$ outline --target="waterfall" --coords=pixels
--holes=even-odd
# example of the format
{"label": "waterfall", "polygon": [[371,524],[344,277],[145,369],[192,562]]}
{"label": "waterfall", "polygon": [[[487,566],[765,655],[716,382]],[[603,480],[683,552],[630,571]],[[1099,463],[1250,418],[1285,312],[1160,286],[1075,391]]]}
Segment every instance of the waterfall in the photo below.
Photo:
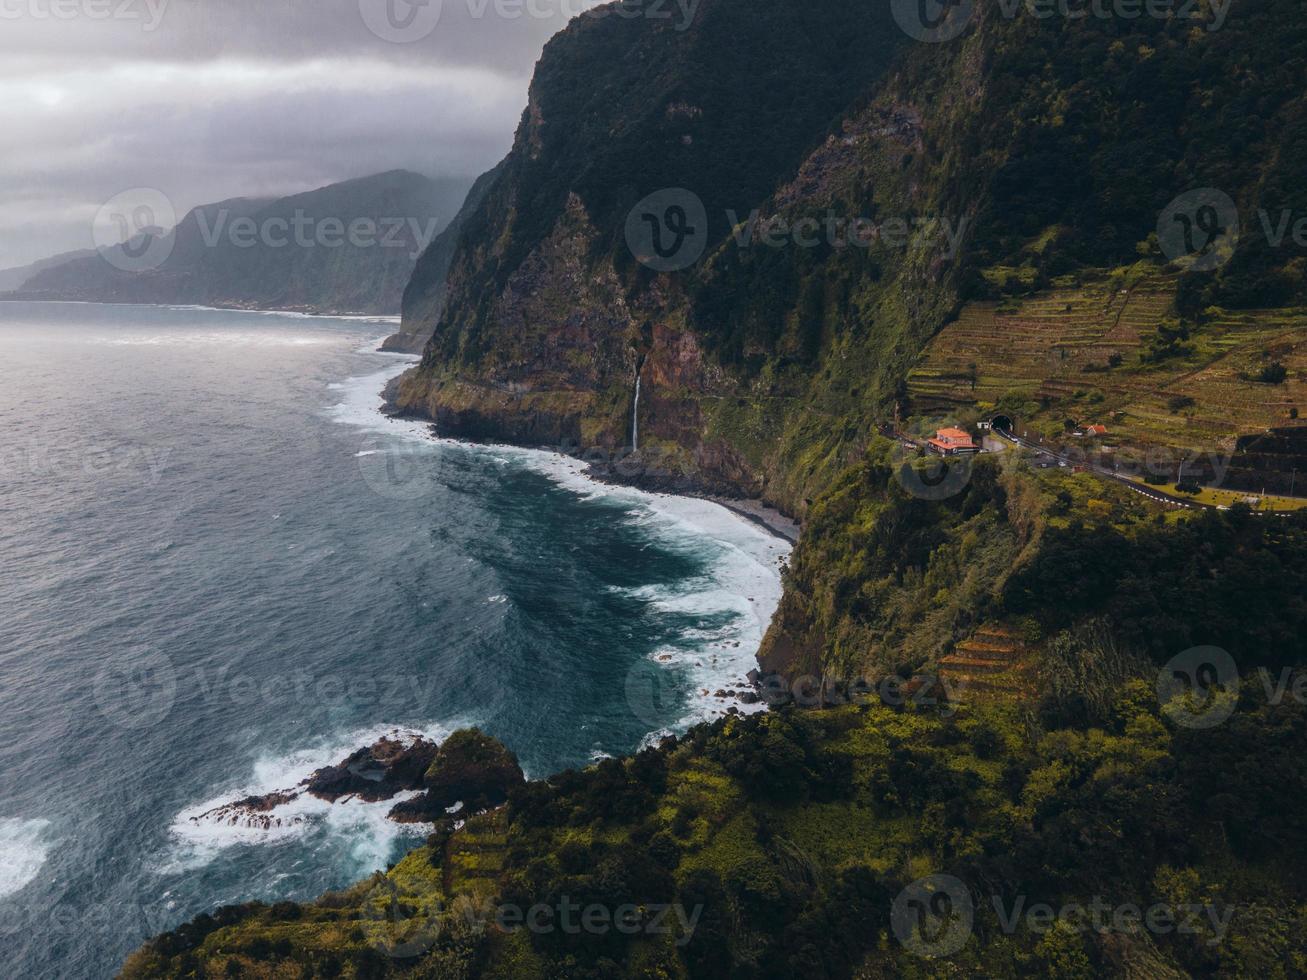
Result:
{"label": "waterfall", "polygon": [[641,388],[641,379],[637,372],[634,394],[634,400],[632,424],[632,451],[635,452],[639,450],[639,424],[638,417]]}

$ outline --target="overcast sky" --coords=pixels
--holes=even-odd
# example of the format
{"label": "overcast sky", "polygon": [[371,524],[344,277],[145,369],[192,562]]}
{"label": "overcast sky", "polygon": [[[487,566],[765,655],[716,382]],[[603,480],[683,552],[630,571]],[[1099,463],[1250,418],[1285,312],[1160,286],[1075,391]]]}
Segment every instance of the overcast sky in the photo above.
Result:
{"label": "overcast sky", "polygon": [[475,175],[489,168],[506,152],[525,101],[531,71],[545,40],[594,0],[420,0],[416,7],[403,0],[0,0],[0,268],[20,265],[62,251],[92,246],[91,226],[102,204],[128,188],[154,187],[171,199],[179,217],[195,205],[232,197],[281,195],[398,167],[436,175]]}

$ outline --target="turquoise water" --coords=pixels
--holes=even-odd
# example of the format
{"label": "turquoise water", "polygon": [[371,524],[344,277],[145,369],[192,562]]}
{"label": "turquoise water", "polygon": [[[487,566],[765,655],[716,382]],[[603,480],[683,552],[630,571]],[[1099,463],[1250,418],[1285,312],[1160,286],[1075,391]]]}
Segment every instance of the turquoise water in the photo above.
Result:
{"label": "turquoise water", "polygon": [[184,309],[0,303],[0,861],[0,960],[13,976],[107,977],[142,939],[223,903],[308,898],[383,867],[423,836],[385,821],[386,805],[295,803],[269,828],[221,824],[203,816],[213,805],[290,785],[389,730],[438,738],[460,725],[477,724],[506,741],[534,776],[634,749],[652,734],[715,716],[731,704],[706,695],[743,678],[777,598],[785,544],[714,505],[595,486],[569,460],[549,453],[439,442],[421,424],[386,421],[378,412],[381,385],[410,362],[374,351],[386,322]]}

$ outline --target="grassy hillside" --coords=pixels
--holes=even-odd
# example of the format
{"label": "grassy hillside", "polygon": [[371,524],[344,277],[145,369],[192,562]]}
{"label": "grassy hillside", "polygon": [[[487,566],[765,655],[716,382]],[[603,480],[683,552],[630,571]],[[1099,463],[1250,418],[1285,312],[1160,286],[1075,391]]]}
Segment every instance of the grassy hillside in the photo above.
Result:
{"label": "grassy hillside", "polygon": [[[642,457],[672,474],[640,476],[648,485],[756,494],[806,519],[761,660],[779,675],[837,681],[938,677],[962,686],[961,704],[848,706],[729,720],[672,745],[523,788],[505,808],[439,832],[388,874],[310,905],[230,909],[161,938],[132,959],[126,975],[531,977],[1294,976],[1302,974],[1302,705],[1258,703],[1258,670],[1299,669],[1307,652],[1307,520],[1229,512],[1165,513],[1125,487],[1067,469],[1031,470],[1013,453],[940,475],[879,433],[899,408],[963,416],[1002,409],[1048,434],[1097,417],[1142,446],[1241,450],[1245,470],[1285,472],[1302,447],[1291,413],[1302,393],[1303,253],[1252,235],[1257,209],[1305,206],[1307,29],[1293,0],[1251,0],[1216,28],[1211,6],[1193,20],[1007,17],[987,3],[961,38],[945,44],[900,44],[883,8],[709,0],[688,32],[618,18],[582,19],[546,48],[513,150],[464,230],[448,276],[448,301],[421,365],[399,385],[398,406],[459,436],[616,448],[629,440],[638,378]],[[1237,202],[1246,234],[1228,262],[1206,273],[1166,264],[1158,217],[1180,193],[1217,186]],[[707,214],[703,258],[677,273],[646,268],[624,241],[630,206],[663,187],[693,190]],[[1222,647],[1245,680],[1240,708],[1224,726],[1197,731],[1158,704],[1158,672],[1193,647]],[[1089,903],[1100,895],[1114,907],[1167,903],[1235,914],[1223,932],[1002,924],[1014,902]],[[931,231],[852,247],[820,234],[815,244],[737,244],[727,214],[762,220],[840,217]],[[490,899],[495,907],[634,906],[632,934],[500,931],[467,914]],[[963,944],[944,959],[911,952],[940,910],[938,874],[951,876],[976,910]],[[923,878],[922,917],[897,937],[895,903]],[[654,908],[701,909],[697,926],[652,933]],[[964,234],[951,248],[939,222]]]}
{"label": "grassy hillside", "polygon": [[[1296,976],[1306,965],[1303,819],[1297,802],[1307,790],[1307,716],[1299,703],[1272,706],[1249,684],[1231,722],[1203,732],[1172,723],[1147,683],[1126,681],[1091,728],[1039,727],[1012,708],[852,705],[820,713],[787,711],[695,729],[678,743],[524,787],[505,807],[439,833],[385,874],[305,906],[253,904],[219,911],[153,941],[126,965],[125,979],[161,976],[520,978],[925,977]],[[933,920],[913,899],[947,889],[956,919]],[[1174,915],[1172,929],[1143,928],[1144,910]],[[623,929],[594,911],[621,908]]]}
{"label": "grassy hillside", "polygon": [[933,338],[907,377],[911,411],[970,419],[1004,413],[1024,431],[1065,447],[1077,444],[1068,431],[1080,424],[1105,424],[1109,433],[1089,446],[1105,454],[1164,460],[1168,476],[1176,477],[1180,461],[1216,452],[1228,460],[1229,471],[1214,472],[1210,464],[1190,465],[1188,474],[1216,487],[1288,490],[1292,468],[1307,465],[1301,449],[1287,444],[1278,456],[1256,451],[1255,438],[1276,429],[1292,444],[1307,433],[1307,308],[1228,310],[1214,306],[1185,318],[1177,310],[1176,277],[1143,265],[1079,285],[1066,285],[1020,299],[971,303]]}

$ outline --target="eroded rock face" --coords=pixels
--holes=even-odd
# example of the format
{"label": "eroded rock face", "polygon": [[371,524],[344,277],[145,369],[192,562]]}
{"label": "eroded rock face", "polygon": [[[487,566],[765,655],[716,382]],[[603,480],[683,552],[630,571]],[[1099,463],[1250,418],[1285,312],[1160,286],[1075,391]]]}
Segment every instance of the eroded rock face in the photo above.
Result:
{"label": "eroded rock face", "polygon": [[305,784],[308,793],[332,803],[349,794],[369,802],[390,799],[402,791],[420,789],[425,772],[438,751],[435,744],[420,738],[408,745],[400,739],[383,738],[370,747],[359,749],[337,765],[318,770]]}
{"label": "eroded rock face", "polygon": [[439,821],[452,813],[465,816],[504,804],[511,789],[526,782],[516,757],[503,744],[473,728],[454,733],[441,745],[415,735],[396,732],[354,752],[337,764],[319,769],[295,787],[233,801],[191,818],[194,822],[267,831],[304,823],[305,813],[278,811],[307,794],[332,804],[354,800],[371,803],[390,800],[403,794],[420,794],[397,803],[387,816],[400,823],[426,823]]}
{"label": "eroded rock face", "polygon": [[423,789],[426,773],[437,753],[437,744],[418,736],[395,732],[378,740],[373,745],[359,749],[337,764],[320,769],[294,787],[233,801],[191,818],[194,823],[269,830],[302,824],[306,818],[303,813],[277,812],[307,794],[330,803],[354,799],[369,802],[388,800],[400,794]]}
{"label": "eroded rock face", "polygon": [[474,728],[456,732],[440,746],[426,773],[424,782],[428,791],[424,796],[402,802],[391,811],[390,818],[400,822],[432,822],[456,806],[460,806],[460,812],[468,814],[502,805],[512,790],[525,783],[524,774],[515,756],[503,744]]}
{"label": "eroded rock face", "polygon": [[285,791],[250,797],[221,806],[192,818],[192,823],[234,827],[243,827],[255,830],[267,831],[299,825],[304,821],[301,815],[285,816],[276,814],[276,809],[298,799],[299,793],[294,791]]}

